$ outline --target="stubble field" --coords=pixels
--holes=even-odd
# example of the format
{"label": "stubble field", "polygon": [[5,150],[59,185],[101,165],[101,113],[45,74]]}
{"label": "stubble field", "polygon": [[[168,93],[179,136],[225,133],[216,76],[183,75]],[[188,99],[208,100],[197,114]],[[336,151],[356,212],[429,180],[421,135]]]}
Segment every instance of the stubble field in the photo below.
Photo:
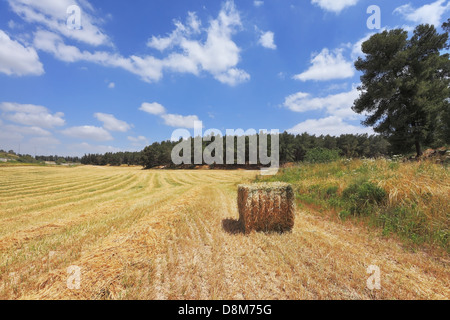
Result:
{"label": "stubble field", "polygon": [[[245,236],[236,228],[237,210],[237,184],[254,180],[257,171],[146,171],[136,168],[87,167],[70,168],[56,167],[0,167],[0,299],[321,299],[448,299],[450,295],[449,261],[447,256],[435,256],[424,251],[410,252],[394,239],[382,239],[375,232],[351,222],[334,222],[322,216],[297,210],[293,232],[282,234],[253,233]],[[380,268],[381,290],[370,290],[367,285],[368,269],[371,264]],[[73,274],[67,271],[72,265],[79,270],[79,290],[72,286]]]}

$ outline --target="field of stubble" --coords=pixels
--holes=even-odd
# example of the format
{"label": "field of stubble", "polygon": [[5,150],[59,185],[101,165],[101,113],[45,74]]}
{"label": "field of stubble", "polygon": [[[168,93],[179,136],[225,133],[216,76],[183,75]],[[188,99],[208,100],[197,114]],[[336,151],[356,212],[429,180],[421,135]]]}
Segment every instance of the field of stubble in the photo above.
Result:
{"label": "field of stubble", "polygon": [[[0,167],[0,299],[363,299],[450,299],[449,260],[445,257],[436,257],[421,251],[413,252],[405,250],[400,243],[392,239],[383,239],[363,226],[348,222],[334,222],[320,216],[297,210],[294,231],[284,234],[270,234],[256,233],[246,236],[233,229],[233,220],[238,218],[237,202],[237,184],[253,180],[257,172],[239,171],[145,171],[138,168],[82,167],[69,168],[55,167]],[[371,265],[379,266],[381,273],[381,290],[367,289],[367,268]],[[80,269],[79,290],[67,284],[74,276],[67,271],[71,265]]]}

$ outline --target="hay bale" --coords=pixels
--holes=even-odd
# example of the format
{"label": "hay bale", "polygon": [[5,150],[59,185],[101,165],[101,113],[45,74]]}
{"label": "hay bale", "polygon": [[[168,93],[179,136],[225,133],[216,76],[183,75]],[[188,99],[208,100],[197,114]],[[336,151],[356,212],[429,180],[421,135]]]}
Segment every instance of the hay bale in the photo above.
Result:
{"label": "hay bale", "polygon": [[239,219],[245,233],[249,233],[254,230],[257,231],[268,232],[272,231],[277,232],[285,232],[293,229],[295,216],[294,195],[293,189],[291,185],[286,183],[261,183],[249,185],[238,185],[238,197]]}

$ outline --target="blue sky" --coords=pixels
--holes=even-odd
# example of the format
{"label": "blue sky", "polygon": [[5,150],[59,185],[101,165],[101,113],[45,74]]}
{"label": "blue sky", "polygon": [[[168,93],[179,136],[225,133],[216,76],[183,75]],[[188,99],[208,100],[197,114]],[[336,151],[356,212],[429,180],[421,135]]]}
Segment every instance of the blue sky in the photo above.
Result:
{"label": "blue sky", "polygon": [[[192,131],[194,121],[201,120],[205,129],[276,129],[293,133],[307,132],[313,134],[372,133],[371,129],[360,126],[362,118],[350,109],[358,94],[359,74],[352,64],[361,53],[361,43],[377,31],[401,27],[410,31],[421,22],[439,26],[449,17],[450,1],[299,0],[230,1],[168,0],[103,1],[97,0],[0,0],[0,149],[13,150],[31,154],[83,155],[87,153],[141,150],[146,144],[169,139],[176,128],[186,128]],[[367,21],[372,14],[367,12],[370,5],[379,6],[381,16],[380,29],[369,29]],[[67,10],[72,5],[78,5],[81,29],[77,28],[77,11]]]}

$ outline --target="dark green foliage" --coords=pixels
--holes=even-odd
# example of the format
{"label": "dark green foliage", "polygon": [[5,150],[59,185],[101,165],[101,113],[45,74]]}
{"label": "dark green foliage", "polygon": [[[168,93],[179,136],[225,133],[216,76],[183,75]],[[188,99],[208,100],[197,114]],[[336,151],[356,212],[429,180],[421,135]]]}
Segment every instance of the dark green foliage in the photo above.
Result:
{"label": "dark green foliage", "polygon": [[397,29],[376,34],[363,44],[362,49],[366,55],[364,59],[360,58],[355,62],[356,69],[364,73],[361,79],[362,84],[358,89],[363,93],[354,103],[353,110],[358,113],[369,113],[363,124],[374,127],[375,132],[380,133],[387,137],[393,148],[401,152],[409,152],[414,146],[418,155],[422,155],[422,145],[441,145],[450,142],[448,115],[450,106],[448,100],[450,96],[449,81],[450,71],[449,54],[441,54],[441,50],[445,48],[448,37],[448,33],[438,34],[434,26],[426,25],[419,25],[409,40],[407,32],[401,29]]}
{"label": "dark green foliage", "polygon": [[[323,155],[326,155],[325,159],[337,159],[339,154],[348,158],[352,157],[361,158],[375,158],[390,155],[389,150],[389,143],[381,136],[374,135],[370,136],[366,134],[360,135],[354,135],[348,134],[337,137],[327,136],[317,136],[304,133],[300,135],[294,135],[284,132],[279,136],[280,148],[280,164],[305,161],[307,153],[310,152],[309,160],[321,160]],[[174,168],[171,158],[172,149],[180,142],[164,141],[154,143],[143,150],[139,152],[124,152],[100,154],[89,154],[85,155],[80,159],[77,157],[64,157],[65,162],[74,163],[80,162],[86,165],[111,165],[115,166],[126,165],[142,165],[146,168],[151,168],[160,166],[164,166],[168,168]],[[39,156],[35,158],[40,161],[57,161],[61,158],[57,156]],[[249,137],[246,137],[246,158],[248,162],[249,142]],[[224,160],[226,160],[226,138],[224,138]],[[203,151],[210,143],[203,140],[202,145]],[[316,153],[318,149],[322,150],[317,157],[310,156]],[[234,152],[237,153],[237,141],[235,141]],[[192,163],[194,164],[194,154],[192,151]],[[192,138],[192,150],[195,142]],[[235,165],[237,165],[236,161],[237,157],[235,155]],[[268,145],[270,150],[270,138]]]}
{"label": "dark green foliage", "polygon": [[342,197],[349,202],[349,209],[352,214],[366,214],[370,213],[374,206],[378,205],[382,205],[385,200],[386,200],[387,194],[385,190],[368,181],[357,181],[346,188],[343,192]]}
{"label": "dark green foliage", "polygon": [[[360,157],[373,158],[389,155],[389,144],[382,136],[356,135],[342,135],[339,137],[310,135],[306,133],[299,135],[293,135],[286,132],[279,135],[280,151],[280,164],[292,162],[308,161],[315,162],[327,162],[337,160],[340,154],[347,157]],[[142,164],[146,168],[151,168],[162,166],[169,168],[173,168],[174,166],[171,160],[171,152],[173,147],[180,142],[165,141],[161,143],[155,143],[145,148],[142,152]],[[245,143],[246,147],[246,160],[248,163],[249,157],[249,137],[246,137]],[[192,153],[191,163],[194,164],[194,139],[191,139]],[[224,161],[226,161],[226,137],[223,138]],[[203,152],[210,142],[202,141],[202,150]],[[236,166],[237,142],[235,138],[234,152],[235,154],[235,164]],[[270,139],[267,147],[270,149]],[[233,165],[229,165],[226,167],[233,167]]]}
{"label": "dark green foliage", "polygon": [[[447,33],[448,35],[450,32],[450,18],[446,21],[448,22],[443,23],[442,27]],[[450,43],[448,43],[446,48],[449,49],[450,47]]]}
{"label": "dark green foliage", "polygon": [[409,207],[396,207],[381,213],[377,218],[376,224],[382,227],[384,235],[396,234],[417,244],[430,243],[436,244],[450,251],[449,246],[450,234],[447,228],[434,228],[430,231],[427,227],[427,222],[424,214],[421,214],[420,210],[417,206],[413,205]]}
{"label": "dark green foliage", "polygon": [[20,155],[20,156],[17,160],[18,162],[23,163],[38,163],[38,161],[34,159],[35,158],[30,155]]}
{"label": "dark green foliage", "polygon": [[304,161],[311,163],[327,163],[335,161],[339,159],[340,158],[338,150],[333,150],[322,148],[313,148],[315,149],[308,150],[305,157]]}
{"label": "dark green foliage", "polygon": [[120,152],[118,153],[107,153],[103,155],[99,154],[89,154],[82,156],[81,163],[85,165],[97,165],[101,166],[108,165],[116,166],[125,165],[141,165],[141,152]]}
{"label": "dark green foliage", "polygon": [[55,162],[59,164],[66,163],[80,163],[80,158],[78,157],[73,157],[69,156],[63,157],[56,155],[50,155],[48,156],[37,156],[34,158],[38,161],[44,161]]}

